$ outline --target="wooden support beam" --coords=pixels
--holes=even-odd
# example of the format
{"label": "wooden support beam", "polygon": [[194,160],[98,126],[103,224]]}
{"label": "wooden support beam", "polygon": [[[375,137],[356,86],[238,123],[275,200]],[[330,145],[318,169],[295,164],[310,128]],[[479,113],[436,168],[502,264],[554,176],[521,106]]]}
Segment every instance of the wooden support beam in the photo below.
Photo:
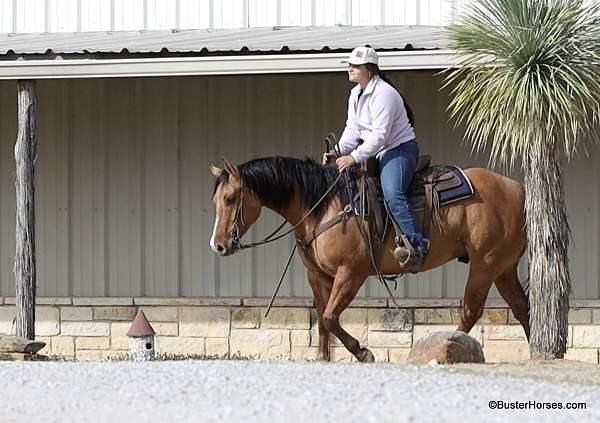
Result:
{"label": "wooden support beam", "polygon": [[18,132],[14,151],[16,164],[16,176],[15,180],[16,196],[16,251],[14,268],[16,291],[16,335],[31,340],[35,339],[35,308],[36,286],[35,237],[35,196],[34,183],[36,150],[35,135],[35,112],[36,108],[35,89],[35,81],[29,80],[18,80],[17,84],[18,112]]}

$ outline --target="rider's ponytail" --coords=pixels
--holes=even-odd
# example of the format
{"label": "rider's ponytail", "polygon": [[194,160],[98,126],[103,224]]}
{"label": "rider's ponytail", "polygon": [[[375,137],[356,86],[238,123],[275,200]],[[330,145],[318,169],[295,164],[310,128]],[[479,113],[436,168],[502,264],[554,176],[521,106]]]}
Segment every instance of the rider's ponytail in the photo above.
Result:
{"label": "rider's ponytail", "polygon": [[401,91],[397,89],[393,82],[382,72],[376,64],[367,63],[366,66],[369,71],[373,72],[373,74],[377,75],[385,82],[391,86],[398,91],[402,98],[407,114],[407,116],[411,125],[414,129],[414,116],[413,112]]}

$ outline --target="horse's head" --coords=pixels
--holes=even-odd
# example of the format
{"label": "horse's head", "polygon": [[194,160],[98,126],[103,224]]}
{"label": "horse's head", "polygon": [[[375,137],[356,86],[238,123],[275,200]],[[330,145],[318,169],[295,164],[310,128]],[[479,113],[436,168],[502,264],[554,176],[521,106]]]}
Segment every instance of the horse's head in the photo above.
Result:
{"label": "horse's head", "polygon": [[240,239],[247,231],[250,226],[257,220],[260,214],[262,205],[252,191],[244,184],[237,167],[223,159],[224,169],[209,164],[210,171],[217,179],[213,196],[216,214],[214,228],[210,243],[211,248],[217,253],[223,256],[230,255],[239,249]]}

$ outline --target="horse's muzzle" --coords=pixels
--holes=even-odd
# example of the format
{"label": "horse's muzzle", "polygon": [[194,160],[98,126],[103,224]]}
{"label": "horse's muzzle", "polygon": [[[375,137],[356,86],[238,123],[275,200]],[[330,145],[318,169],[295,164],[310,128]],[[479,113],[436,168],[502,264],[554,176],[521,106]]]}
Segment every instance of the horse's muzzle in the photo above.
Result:
{"label": "horse's muzzle", "polygon": [[238,248],[237,244],[230,241],[229,243],[228,241],[229,246],[227,246],[223,244],[217,243],[215,247],[214,251],[221,256],[227,256],[231,255],[236,252]]}

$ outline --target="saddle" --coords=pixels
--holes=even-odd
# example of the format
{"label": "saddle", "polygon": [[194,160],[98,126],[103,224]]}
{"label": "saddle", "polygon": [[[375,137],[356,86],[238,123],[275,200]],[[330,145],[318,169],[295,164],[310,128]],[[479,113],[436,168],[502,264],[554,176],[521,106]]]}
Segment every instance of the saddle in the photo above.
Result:
{"label": "saddle", "polygon": [[[473,188],[468,178],[460,168],[454,165],[431,165],[431,156],[420,156],[416,167],[415,174],[408,190],[408,199],[414,211],[424,211],[421,226],[424,235],[428,237],[429,227],[431,221],[441,227],[440,207],[469,197],[473,194]],[[371,158],[363,165],[361,170],[354,170],[355,176],[351,190],[353,194],[352,206],[356,215],[368,217],[370,229],[377,242],[382,242],[387,234],[388,222],[393,221],[385,204],[379,178],[378,163],[375,158]],[[358,189],[361,185],[364,189]]]}

